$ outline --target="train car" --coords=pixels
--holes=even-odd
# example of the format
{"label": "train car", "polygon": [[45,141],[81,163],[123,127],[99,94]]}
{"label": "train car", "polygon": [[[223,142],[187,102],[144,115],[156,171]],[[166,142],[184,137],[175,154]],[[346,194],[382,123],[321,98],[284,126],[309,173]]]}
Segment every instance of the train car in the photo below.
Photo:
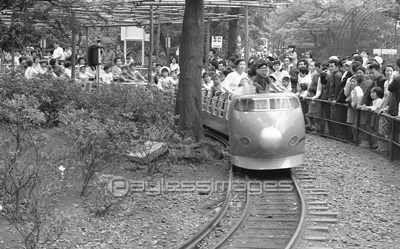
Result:
{"label": "train car", "polygon": [[205,97],[203,104],[203,115],[205,125],[224,134],[229,135],[230,145],[230,155],[232,164],[239,167],[256,170],[268,170],[290,168],[297,166],[304,163],[305,145],[305,129],[304,118],[299,99],[292,93],[266,93],[262,94],[243,95],[236,97],[230,101],[224,101],[213,98]]}

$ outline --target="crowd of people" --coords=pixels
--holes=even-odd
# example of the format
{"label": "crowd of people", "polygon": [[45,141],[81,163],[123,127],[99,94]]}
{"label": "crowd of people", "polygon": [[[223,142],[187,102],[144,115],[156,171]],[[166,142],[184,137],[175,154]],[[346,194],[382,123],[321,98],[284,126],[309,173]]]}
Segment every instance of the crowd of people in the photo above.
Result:
{"label": "crowd of people", "polygon": [[[69,47],[62,48],[57,40],[53,42],[54,48],[51,53],[43,54],[37,50],[30,48],[21,51],[15,51],[14,62],[15,71],[28,79],[32,79],[40,75],[47,74],[52,76],[70,79],[72,76],[72,67],[75,66],[76,73],[75,76],[78,83],[82,83],[93,82],[96,76],[96,67],[89,66],[87,62],[87,55],[84,49],[76,48],[76,64],[72,66],[72,49]],[[146,85],[148,81],[136,68],[136,63],[129,58],[125,59],[125,54],[123,53],[120,44],[113,49],[111,44],[107,43],[102,51],[101,56],[102,66],[101,64],[99,82],[105,84],[110,84],[114,82],[118,82],[131,83],[139,85]],[[2,57],[3,59],[2,64],[7,66],[9,70],[12,63],[12,57],[10,53],[5,53]]]}
{"label": "crowd of people", "polygon": [[[291,47],[285,56],[279,59],[272,56],[256,57],[252,58],[248,61],[235,55],[226,60],[221,59],[213,48],[209,50],[208,68],[203,68],[201,88],[211,97],[226,99],[242,94],[272,92],[292,92],[297,94],[300,99],[309,99],[302,104],[303,110],[307,117],[307,129],[313,130],[326,129],[329,134],[351,141],[356,140],[356,131],[340,124],[349,124],[354,127],[357,121],[362,128],[382,137],[388,137],[391,129],[389,120],[383,116],[372,116],[363,111],[359,117],[356,109],[369,110],[376,113],[387,113],[393,116],[399,116],[400,88],[400,58],[392,65],[387,63],[379,56],[371,57],[365,52],[357,53],[340,58],[332,56],[323,61],[314,61],[311,52],[304,53],[304,58],[298,58],[295,48]],[[102,60],[99,81],[104,84],[110,84],[114,82],[147,85],[151,82],[159,89],[165,91],[174,91],[178,85],[180,70],[177,58],[173,57],[169,66],[164,65],[154,62],[152,70],[152,79],[148,80],[136,69],[136,65],[125,58],[120,46],[112,48],[111,44],[105,44],[104,49],[101,54]],[[40,74],[49,74],[55,77],[71,78],[72,57],[71,48],[61,48],[58,42],[54,41],[54,51],[46,57],[39,55],[37,51],[24,51],[22,55],[17,51],[15,59],[16,71],[30,80]],[[93,81],[96,76],[95,68],[87,65],[87,57],[84,50],[78,48],[76,58],[76,77],[78,84]],[[387,150],[387,146],[363,133],[360,138],[362,146],[376,148],[381,151]],[[320,128],[313,118],[321,115],[336,122],[323,124]],[[331,102],[328,106],[315,99]],[[346,103],[350,108],[345,105],[336,105],[336,103]],[[7,55],[2,57],[9,59]]]}
{"label": "crowd of people", "polygon": [[[314,61],[311,52],[306,52],[303,58],[299,59],[293,49],[280,60],[268,56],[266,60],[261,61],[256,58],[251,59],[248,63],[243,59],[232,57],[227,62],[215,56],[215,51],[210,50],[210,61],[208,71],[203,73],[202,88],[212,97],[218,96],[225,98],[246,93],[281,92],[295,92],[299,98],[303,99],[302,105],[303,111],[306,115],[307,124],[306,128],[310,130],[318,130],[322,129],[330,135],[344,139],[352,142],[361,141],[360,145],[364,147],[370,147],[383,152],[388,150],[387,144],[381,140],[372,138],[368,133],[361,133],[359,138],[355,128],[357,121],[363,130],[382,138],[388,138],[391,131],[390,120],[383,115],[378,114],[386,113],[392,116],[399,116],[400,88],[400,58],[397,59],[393,65],[387,63],[379,56],[369,57],[366,52],[356,53],[340,58],[336,56],[332,56],[323,61]],[[319,128],[319,124],[315,118],[319,118],[322,113],[323,118],[329,119],[335,122],[323,122],[323,126]],[[357,116],[357,109],[365,110]],[[317,98],[324,101],[316,101]]]}

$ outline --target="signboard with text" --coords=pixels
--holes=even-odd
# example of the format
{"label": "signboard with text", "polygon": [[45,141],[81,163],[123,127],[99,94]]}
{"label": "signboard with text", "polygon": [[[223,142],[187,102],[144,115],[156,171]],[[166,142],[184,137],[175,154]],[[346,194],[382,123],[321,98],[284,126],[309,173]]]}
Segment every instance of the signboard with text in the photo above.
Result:
{"label": "signboard with text", "polygon": [[222,46],[223,36],[212,36],[212,40],[211,47],[214,48],[222,48]]}

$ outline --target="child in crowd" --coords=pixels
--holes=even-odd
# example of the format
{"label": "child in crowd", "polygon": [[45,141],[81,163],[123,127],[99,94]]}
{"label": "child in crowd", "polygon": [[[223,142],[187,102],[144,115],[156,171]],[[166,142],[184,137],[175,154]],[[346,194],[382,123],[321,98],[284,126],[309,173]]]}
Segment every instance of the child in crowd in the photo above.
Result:
{"label": "child in crowd", "polygon": [[205,72],[203,75],[202,87],[202,91],[206,91],[210,93],[211,89],[213,85],[213,80],[212,82],[211,78],[214,73],[212,72]]}
{"label": "child in crowd", "polygon": [[68,78],[66,79],[71,79],[72,75],[71,66],[72,68],[72,63],[70,61],[66,61],[64,65],[64,70],[63,77]]}
{"label": "child in crowd", "polygon": [[113,81],[113,74],[111,70],[111,67],[109,65],[105,65],[107,66],[104,66],[104,71],[105,71],[102,76],[102,82],[105,84],[111,84]]}
{"label": "child in crowd", "polygon": [[252,81],[246,77],[245,77],[243,78],[242,78],[239,84],[237,89],[234,90],[232,96],[237,96],[247,94],[254,94],[256,93],[256,89],[254,85],[249,83]]}
{"label": "child in crowd", "polygon": [[122,72],[120,76],[120,80],[123,81],[127,82],[132,81],[136,80],[135,79],[133,75],[131,73],[128,66],[126,65],[125,65],[121,67],[121,70]]}
{"label": "child in crowd", "polygon": [[213,86],[211,88],[211,97],[216,97],[220,96],[223,91],[222,88],[221,84],[221,80],[220,75],[216,74],[214,74],[212,78],[213,84]]}
{"label": "child in crowd", "polygon": [[88,82],[89,80],[89,78],[94,78],[94,75],[93,75],[88,72],[87,71],[85,66],[80,66],[79,70],[79,74],[77,76],[79,83],[83,84],[84,83]]}
{"label": "child in crowd", "polygon": [[307,89],[308,91],[308,84],[306,83],[301,83],[297,85],[299,86],[298,87],[296,95],[301,99],[304,99],[308,94]]}
{"label": "child in crowd", "polygon": [[135,83],[137,83],[139,85],[145,85],[148,83],[145,83],[146,79],[136,68],[136,64],[135,63],[131,63],[129,66],[129,72],[130,74],[133,78]]}
{"label": "child in crowd", "polygon": [[174,81],[175,81],[177,87],[179,84],[179,80],[177,72],[177,70],[173,70],[175,71],[171,71],[171,76]]}
{"label": "child in crowd", "polygon": [[57,77],[57,76],[54,71],[53,67],[50,65],[48,65],[47,68],[46,72],[47,74],[52,76],[53,77]]}
{"label": "child in crowd", "polygon": [[161,90],[173,91],[176,84],[172,77],[169,76],[170,69],[166,67],[163,67],[161,70],[161,78],[158,79],[157,87]]}
{"label": "child in crowd", "polygon": [[350,83],[349,90],[345,89],[345,91],[350,91],[350,93],[347,98],[346,101],[351,104],[349,105],[352,106],[348,108],[347,115],[347,123],[352,124],[352,130],[354,140],[356,137],[356,126],[355,128],[357,112],[356,108],[361,105],[364,93],[361,87],[360,86],[363,81],[363,77],[358,75],[351,77],[350,79]]}
{"label": "child in crowd", "polygon": [[38,72],[34,69],[33,65],[33,61],[29,60],[28,59],[27,64],[28,66],[26,70],[25,69],[25,74],[24,74],[27,79],[31,79],[37,76],[38,74]]}
{"label": "child in crowd", "polygon": [[270,75],[269,78],[270,76],[270,82],[274,84],[276,83],[276,81],[275,77]]}
{"label": "child in crowd", "polygon": [[[313,130],[319,130],[319,126],[315,118],[318,117],[320,117],[321,111],[321,103],[311,100],[312,101],[307,101],[308,107],[308,111],[306,115],[306,123],[307,121],[306,129]],[[316,91],[317,89],[313,86],[311,86],[308,90],[307,97],[311,98],[315,96],[316,95]]]}
{"label": "child in crowd", "polygon": [[[296,96],[301,100],[302,100],[308,96],[308,87],[307,83],[299,83],[297,89],[298,87],[297,93],[296,91]],[[308,113],[308,108],[309,104],[307,102],[303,101],[301,101],[301,104],[302,110],[304,114]]]}
{"label": "child in crowd", "polygon": [[286,76],[282,78],[282,86],[289,92],[291,92],[292,88],[291,90],[290,78]]}
{"label": "child in crowd", "polygon": [[[361,109],[364,110],[369,110],[373,112],[377,113],[377,110],[379,110],[382,104],[383,100],[384,92],[382,88],[378,87],[373,87],[371,90],[370,95],[373,101],[371,106],[362,106]],[[371,115],[371,117],[370,122],[366,124],[366,127],[369,132],[376,135],[378,134],[378,116],[376,115]],[[380,144],[381,146],[379,147],[383,147],[382,143],[378,140],[378,148]],[[371,146],[376,148],[376,145]]]}

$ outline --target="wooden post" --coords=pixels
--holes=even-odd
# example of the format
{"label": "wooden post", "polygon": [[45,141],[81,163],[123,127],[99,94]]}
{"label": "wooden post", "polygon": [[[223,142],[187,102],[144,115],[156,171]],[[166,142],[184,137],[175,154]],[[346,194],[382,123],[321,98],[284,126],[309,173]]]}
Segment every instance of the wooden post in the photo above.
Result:
{"label": "wooden post", "polygon": [[209,58],[210,42],[210,35],[211,23],[211,19],[209,18],[207,22],[206,31],[206,48],[204,52],[205,52],[205,57],[204,68],[208,73],[208,67],[209,61],[210,63],[208,56]]}
{"label": "wooden post", "polygon": [[[124,64],[126,64],[127,58],[127,42],[125,38],[124,39]],[[142,60],[142,65],[143,67],[143,63],[144,63]]]}
{"label": "wooden post", "polygon": [[160,15],[158,15],[157,31],[156,48],[156,61],[159,62],[160,60],[160,45],[161,29],[161,22]]}
{"label": "wooden post", "polygon": [[[166,45],[166,62],[168,66],[169,66],[171,62],[170,59],[170,47]],[[166,37],[166,42],[168,42],[169,36],[169,34],[170,24],[167,24]]]}
{"label": "wooden post", "polygon": [[[74,82],[75,81],[76,69],[75,65],[76,63],[76,37],[77,29],[74,24],[74,26],[72,28],[72,38],[71,45],[72,49],[71,62],[72,66],[71,67],[71,78]],[[74,20],[76,15],[75,11],[74,10],[73,14]]]}
{"label": "wooden post", "polygon": [[[12,72],[15,72],[15,52],[14,39],[12,39],[12,43],[11,58],[11,68]],[[14,14],[15,16],[14,9],[11,15],[11,26],[14,27],[14,22],[15,20],[14,21],[14,17],[15,19]]]}
{"label": "wooden post", "polygon": [[86,51],[88,51],[89,45],[89,27],[87,26],[85,27],[86,37],[86,45],[85,43],[86,47]]}
{"label": "wooden post", "polygon": [[153,5],[150,5],[150,50],[148,64],[148,79],[150,83],[153,83],[152,74],[152,60],[154,41],[154,34],[153,17]]}
{"label": "wooden post", "polygon": [[2,49],[0,47],[0,51],[1,55],[0,56],[1,56],[0,61],[0,73],[4,72],[3,71],[4,54]]}
{"label": "wooden post", "polygon": [[244,28],[245,30],[244,35],[244,43],[245,45],[244,50],[244,54],[246,62],[250,61],[249,60],[250,55],[249,48],[249,41],[248,22],[248,6],[246,6],[245,9],[245,23]]}

